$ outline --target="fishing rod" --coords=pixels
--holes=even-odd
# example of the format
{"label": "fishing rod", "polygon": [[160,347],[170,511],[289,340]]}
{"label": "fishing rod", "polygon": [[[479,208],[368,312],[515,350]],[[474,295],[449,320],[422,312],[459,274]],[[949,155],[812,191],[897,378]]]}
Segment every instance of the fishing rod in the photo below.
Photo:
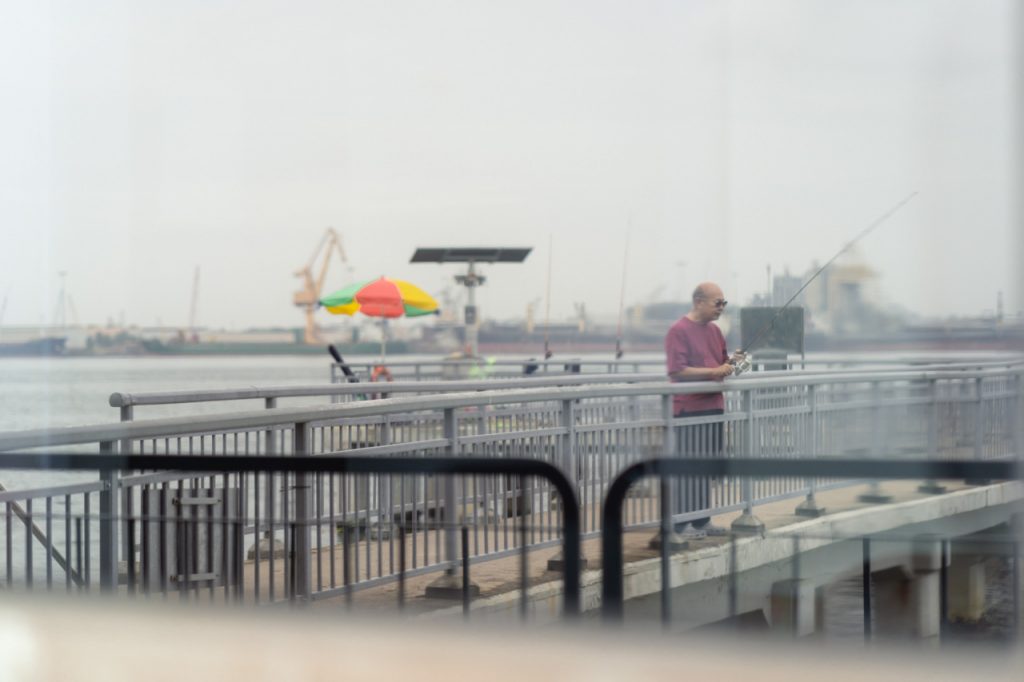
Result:
{"label": "fishing rod", "polygon": [[622,340],[624,302],[629,245],[629,231],[627,231],[624,252],[622,277],[620,293],[620,302],[616,337],[615,356],[616,360],[620,359],[624,353],[621,346]]}
{"label": "fishing rod", "polygon": [[776,321],[784,310],[789,307],[806,288],[813,281],[831,264],[856,243],[865,237],[895,214],[914,198],[919,193],[915,191],[909,195],[878,218],[846,244],[811,276],[775,313],[771,318],[753,337],[744,347],[737,351],[730,357],[729,362],[735,367],[734,374],[739,375],[751,368],[751,359],[748,351],[769,331],[773,328]]}
{"label": "fishing rod", "polygon": [[551,358],[553,354],[549,347],[550,317],[551,289],[552,258],[553,242],[553,237],[549,232],[549,242],[548,261],[546,291],[545,297],[546,299],[544,345],[544,359],[547,360]]}

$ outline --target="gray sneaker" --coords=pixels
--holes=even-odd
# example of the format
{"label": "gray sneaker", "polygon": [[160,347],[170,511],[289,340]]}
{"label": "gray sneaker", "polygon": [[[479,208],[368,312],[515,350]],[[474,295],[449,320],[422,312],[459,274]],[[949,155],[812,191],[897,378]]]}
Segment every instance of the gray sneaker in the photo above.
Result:
{"label": "gray sneaker", "polygon": [[699,539],[704,538],[706,535],[703,528],[697,528],[689,523],[685,523],[676,525],[675,530],[676,534],[686,540]]}
{"label": "gray sneaker", "polygon": [[718,526],[711,522],[709,522],[699,527],[695,527],[695,530],[702,532],[710,537],[717,537],[728,536],[730,533],[729,529],[721,526]]}

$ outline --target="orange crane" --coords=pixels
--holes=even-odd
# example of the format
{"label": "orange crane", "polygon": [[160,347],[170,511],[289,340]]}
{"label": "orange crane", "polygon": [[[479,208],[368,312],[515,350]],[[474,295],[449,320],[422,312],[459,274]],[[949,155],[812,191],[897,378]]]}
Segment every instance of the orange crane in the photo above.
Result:
{"label": "orange crane", "polygon": [[[295,276],[301,278],[303,288],[295,293],[293,299],[294,304],[304,310],[305,320],[304,343],[309,344],[317,344],[322,342],[314,316],[326,276],[332,253],[336,252],[348,270],[348,263],[340,237],[333,228],[327,228],[324,235],[309,261],[305,266],[295,272]],[[314,279],[313,269],[322,253],[323,255],[318,274]]]}

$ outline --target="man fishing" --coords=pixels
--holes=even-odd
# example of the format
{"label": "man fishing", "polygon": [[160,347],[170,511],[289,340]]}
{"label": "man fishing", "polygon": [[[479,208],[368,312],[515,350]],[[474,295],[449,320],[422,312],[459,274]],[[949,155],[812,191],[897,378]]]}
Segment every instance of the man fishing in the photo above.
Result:
{"label": "man fishing", "polygon": [[[703,282],[692,293],[692,309],[670,328],[665,339],[666,360],[668,376],[672,382],[722,380],[734,373],[723,334],[714,322],[719,319],[728,303],[720,287],[713,282]],[[723,421],[680,427],[677,431],[677,452],[683,457],[716,457],[721,454],[723,443]],[[725,400],[722,392],[674,395],[673,400],[674,417],[704,417],[724,414]],[[676,501],[676,513],[685,513],[710,508],[710,482],[707,477],[685,479],[677,486]],[[693,530],[710,535],[725,535],[727,530],[711,523],[708,516],[692,521]]]}
{"label": "man fishing", "polygon": [[[884,223],[918,194],[914,191],[860,232],[812,275],[775,313],[771,320],[755,333],[746,346],[729,356],[722,333],[715,323],[727,305],[721,287],[711,282],[700,283],[692,293],[692,309],[669,329],[665,342],[668,377],[673,381],[722,381],[733,373],[738,374],[750,368],[749,353],[772,328],[782,312],[794,302],[802,291],[843,253]],[[677,453],[684,457],[716,457],[721,455],[724,443],[724,421],[715,417],[724,414],[725,400],[722,392],[673,396],[674,417],[707,418],[706,422],[680,427],[677,431]],[[705,477],[691,477],[677,485],[673,508],[676,514],[710,509],[710,481]],[[693,530],[711,535],[725,535],[728,531],[710,523],[710,517],[701,517],[692,522]],[[687,531],[685,524],[679,531]]]}

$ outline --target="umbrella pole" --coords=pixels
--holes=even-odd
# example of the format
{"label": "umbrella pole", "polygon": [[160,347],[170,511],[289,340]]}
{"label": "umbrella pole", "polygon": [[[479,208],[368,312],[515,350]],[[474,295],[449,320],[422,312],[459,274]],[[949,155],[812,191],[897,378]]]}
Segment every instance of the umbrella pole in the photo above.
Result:
{"label": "umbrella pole", "polygon": [[385,362],[386,354],[387,330],[387,317],[381,317],[381,351],[380,364],[383,366]]}

